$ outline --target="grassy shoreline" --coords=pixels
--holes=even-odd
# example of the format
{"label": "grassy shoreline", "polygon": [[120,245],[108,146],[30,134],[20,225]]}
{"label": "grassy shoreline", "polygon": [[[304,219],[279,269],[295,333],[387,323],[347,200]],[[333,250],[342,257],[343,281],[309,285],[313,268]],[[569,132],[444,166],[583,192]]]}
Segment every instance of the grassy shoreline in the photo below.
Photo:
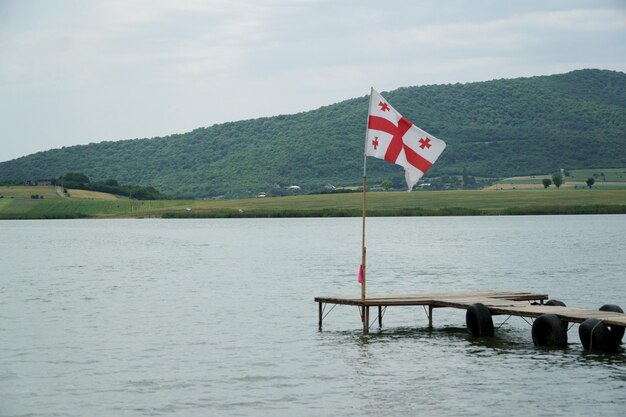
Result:
{"label": "grassy shoreline", "polygon": [[[563,215],[586,214],[626,214],[626,205],[614,206],[602,205],[594,206],[553,206],[520,208],[520,207],[497,210],[481,210],[458,207],[435,209],[380,210],[368,211],[367,217],[409,217],[432,216],[479,216],[492,215],[496,216],[509,215]],[[169,212],[164,213],[162,218],[288,218],[311,217],[361,217],[361,211],[355,210],[331,210],[293,211],[288,210],[276,211],[250,211],[242,213],[235,211],[211,211],[191,213]]]}
{"label": "grassy shoreline", "polygon": [[[309,195],[274,198],[262,198],[235,200],[153,200],[143,201],[124,199],[94,199],[54,198],[50,193],[43,200],[15,196],[0,198],[0,219],[63,219],[86,218],[271,218],[300,217],[361,217],[362,193],[346,194]],[[578,214],[626,214],[626,190],[566,189],[565,190],[501,190],[406,192],[371,192],[367,194],[367,213],[368,217],[387,216],[456,216]]]}

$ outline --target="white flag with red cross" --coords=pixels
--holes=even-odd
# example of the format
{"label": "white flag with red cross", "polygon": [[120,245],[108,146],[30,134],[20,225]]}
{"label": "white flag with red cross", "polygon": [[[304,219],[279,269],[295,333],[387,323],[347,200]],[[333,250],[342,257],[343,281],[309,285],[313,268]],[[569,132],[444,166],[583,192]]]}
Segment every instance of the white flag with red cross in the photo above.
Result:
{"label": "white flag with red cross", "polygon": [[409,191],[428,170],[440,155],[446,146],[445,142],[429,134],[413,124],[394,109],[379,93],[372,89],[370,101],[366,139],[366,156],[373,156],[400,165],[404,168]]}

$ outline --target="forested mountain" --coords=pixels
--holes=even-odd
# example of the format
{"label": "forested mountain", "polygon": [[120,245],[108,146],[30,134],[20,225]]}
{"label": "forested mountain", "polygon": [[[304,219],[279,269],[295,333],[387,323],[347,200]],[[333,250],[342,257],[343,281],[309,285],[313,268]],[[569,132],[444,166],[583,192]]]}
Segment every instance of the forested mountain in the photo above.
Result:
{"label": "forested mountain", "polygon": [[[364,140],[368,97],[360,97],[302,113],[226,123],[165,137],[96,143],[51,150],[0,163],[0,181],[55,178],[69,172],[85,172],[92,180],[103,181],[113,178],[121,182],[151,186],[167,194],[180,197],[248,196],[279,190],[278,186],[299,185],[305,192],[320,190],[326,185],[356,185],[361,184]],[[564,74],[461,84],[408,87],[382,93],[398,111],[421,128],[447,142],[448,147],[427,175],[432,176],[469,174],[474,176],[499,177],[547,173],[562,168],[626,167],[626,74],[607,70],[579,70]],[[368,182],[373,185],[387,179],[402,184],[404,176],[400,167],[372,158],[368,158]]]}

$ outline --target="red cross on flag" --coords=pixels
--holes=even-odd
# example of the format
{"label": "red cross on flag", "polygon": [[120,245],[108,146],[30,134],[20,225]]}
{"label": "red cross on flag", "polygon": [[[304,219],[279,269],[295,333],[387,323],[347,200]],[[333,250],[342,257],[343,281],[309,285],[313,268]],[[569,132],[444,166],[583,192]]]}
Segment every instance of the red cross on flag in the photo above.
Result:
{"label": "red cross on flag", "polygon": [[366,139],[366,156],[373,156],[402,166],[405,170],[405,177],[410,190],[428,170],[444,150],[446,143],[429,134],[413,124],[394,109],[379,93],[372,89],[370,101]]}

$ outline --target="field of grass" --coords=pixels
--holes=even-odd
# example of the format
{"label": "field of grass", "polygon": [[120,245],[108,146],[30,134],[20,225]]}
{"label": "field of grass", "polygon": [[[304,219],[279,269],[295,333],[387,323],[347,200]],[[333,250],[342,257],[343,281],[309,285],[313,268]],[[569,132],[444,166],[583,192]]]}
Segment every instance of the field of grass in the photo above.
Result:
{"label": "field of grass", "polygon": [[129,198],[102,192],[85,190],[79,189],[74,189],[70,191],[70,198],[75,199],[103,200],[115,201],[118,200],[128,199]]}
{"label": "field of grass", "polygon": [[[605,210],[611,212],[626,212],[626,190],[545,190],[452,191],[424,192],[377,192],[367,194],[367,211],[370,216],[417,215],[465,215],[526,213],[598,212]],[[362,193],[345,194],[315,195],[308,196],[224,201],[194,202],[187,207],[181,207],[177,210],[166,211],[167,216],[207,216],[216,215],[241,217],[250,216],[304,216],[308,215],[325,216],[357,216],[361,213]]]}
{"label": "field of grass", "polygon": [[[361,216],[362,193],[312,195],[234,200],[157,200],[143,201],[124,199],[65,199],[55,194],[43,199],[30,199],[31,193],[22,191],[22,197],[0,198],[0,219],[86,218],[189,217],[294,217],[317,216]],[[626,213],[626,189],[609,190],[601,189],[552,189],[522,190],[433,191],[411,192],[371,192],[367,194],[367,206],[368,216],[462,215],[613,213]],[[6,195],[5,187],[0,187],[0,195]]]}
{"label": "field of grass", "polygon": [[0,199],[4,198],[7,199],[13,198],[24,199],[31,199],[31,196],[36,195],[41,196],[45,199],[53,198],[61,198],[56,192],[54,186],[0,186]]}
{"label": "field of grass", "polygon": [[[592,188],[597,189],[604,189],[611,190],[626,189],[626,168],[602,168],[598,169],[582,169],[569,171],[569,175],[564,178],[564,182],[560,189],[567,189],[571,188],[575,189],[584,188],[588,188],[586,182],[588,178],[594,178],[595,182]],[[552,179],[550,173],[545,175],[525,176],[506,178],[489,187],[491,189],[539,189],[543,188],[542,181],[545,178]],[[554,184],[549,187],[554,189]]]}
{"label": "field of grass", "polygon": [[176,210],[178,205],[186,204],[182,201],[172,200],[152,200],[148,201],[122,200],[63,199],[36,200],[32,199],[8,199],[0,200],[0,219],[39,219],[54,218],[58,219],[69,218],[98,218],[121,217],[146,217],[158,214],[158,218],[163,210]]}

